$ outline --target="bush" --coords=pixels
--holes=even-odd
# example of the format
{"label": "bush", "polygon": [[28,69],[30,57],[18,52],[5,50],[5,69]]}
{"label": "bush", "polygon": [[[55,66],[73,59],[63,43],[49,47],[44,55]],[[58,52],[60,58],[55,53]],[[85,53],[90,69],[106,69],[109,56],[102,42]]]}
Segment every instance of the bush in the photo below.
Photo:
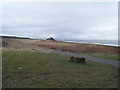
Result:
{"label": "bush", "polygon": [[72,57],[74,56],[70,57],[70,61],[77,63],[86,63],[86,59],[82,57]]}

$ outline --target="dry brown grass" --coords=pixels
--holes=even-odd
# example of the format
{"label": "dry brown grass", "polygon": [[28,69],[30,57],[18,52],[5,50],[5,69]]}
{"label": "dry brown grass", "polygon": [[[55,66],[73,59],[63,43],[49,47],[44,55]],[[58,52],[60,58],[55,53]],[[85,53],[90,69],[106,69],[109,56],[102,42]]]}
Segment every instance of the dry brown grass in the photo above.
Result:
{"label": "dry brown grass", "polygon": [[45,47],[53,49],[57,49],[65,51],[77,52],[90,53],[104,53],[113,54],[117,54],[118,52],[118,47],[110,46],[101,45],[89,44],[80,44],[76,43],[62,42],[51,41],[45,40],[41,40],[43,41],[38,41],[34,43],[36,45],[40,47]]}
{"label": "dry brown grass", "polygon": [[2,39],[2,49],[7,50],[11,50],[24,51],[22,50],[27,51],[25,50],[30,51],[36,51],[34,52],[38,51],[44,53],[48,53],[50,52],[46,51],[39,47],[33,45],[34,41],[37,41],[35,40],[21,39]]}
{"label": "dry brown grass", "polygon": [[6,48],[10,48],[21,49],[28,49],[39,50],[40,47],[45,47],[53,49],[56,49],[64,51],[78,52],[89,53],[98,53],[113,54],[118,54],[118,47],[112,46],[99,45],[91,44],[81,44],[77,43],[63,42],[58,41],[42,40],[36,40],[20,39],[3,39],[2,42],[2,46]]}
{"label": "dry brown grass", "polygon": [[17,39],[2,39],[2,47],[9,48],[14,48],[16,49],[21,48],[25,48],[29,46],[25,43]]}

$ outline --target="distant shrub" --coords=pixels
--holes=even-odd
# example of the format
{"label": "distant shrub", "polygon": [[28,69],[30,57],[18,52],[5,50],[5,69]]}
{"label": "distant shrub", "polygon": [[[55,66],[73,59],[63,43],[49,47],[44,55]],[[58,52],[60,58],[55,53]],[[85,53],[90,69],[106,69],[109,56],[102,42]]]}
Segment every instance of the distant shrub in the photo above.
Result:
{"label": "distant shrub", "polygon": [[50,40],[54,41],[56,40],[52,37],[48,38],[45,40]]}

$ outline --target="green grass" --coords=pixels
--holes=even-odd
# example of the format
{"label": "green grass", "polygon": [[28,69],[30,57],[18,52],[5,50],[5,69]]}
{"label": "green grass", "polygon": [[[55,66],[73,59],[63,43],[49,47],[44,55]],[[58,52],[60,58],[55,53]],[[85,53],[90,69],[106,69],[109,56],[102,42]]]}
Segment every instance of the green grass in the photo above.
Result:
{"label": "green grass", "polygon": [[120,61],[119,55],[117,54],[108,54],[96,53],[80,53],[78,54],[86,55],[94,57],[103,58],[105,59],[116,60]]}
{"label": "green grass", "polygon": [[[88,60],[86,64],[79,64],[70,62],[68,56],[61,55],[50,53],[31,52],[29,51],[3,51],[3,78],[3,88],[27,88],[117,88],[118,86],[118,69],[107,65],[101,64],[91,61]],[[18,69],[18,68],[22,68],[23,69]]]}

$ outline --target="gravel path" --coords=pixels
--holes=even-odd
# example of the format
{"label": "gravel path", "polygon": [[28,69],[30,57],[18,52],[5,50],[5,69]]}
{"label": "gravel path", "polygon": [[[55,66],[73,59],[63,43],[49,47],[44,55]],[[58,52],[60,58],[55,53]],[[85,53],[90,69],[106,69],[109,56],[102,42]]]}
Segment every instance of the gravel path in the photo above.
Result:
{"label": "gravel path", "polygon": [[93,57],[85,55],[75,54],[77,53],[68,52],[57,50],[50,49],[46,48],[43,48],[44,50],[55,53],[65,55],[79,57],[83,57],[89,60],[99,62],[103,64],[106,64],[114,66],[114,67],[120,67],[119,65],[120,63],[120,61],[112,60],[100,58]]}

